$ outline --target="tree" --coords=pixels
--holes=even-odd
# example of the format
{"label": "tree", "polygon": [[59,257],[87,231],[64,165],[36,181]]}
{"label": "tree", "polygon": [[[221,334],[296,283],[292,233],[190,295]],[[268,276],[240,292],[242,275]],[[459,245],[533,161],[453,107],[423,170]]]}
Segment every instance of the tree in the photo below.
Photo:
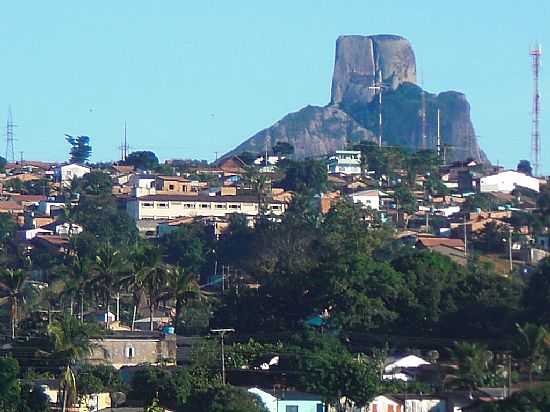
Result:
{"label": "tree", "polygon": [[167,294],[175,299],[175,317],[176,333],[178,332],[181,315],[183,308],[192,301],[197,301],[204,300],[207,295],[201,288],[197,280],[197,276],[191,272],[186,272],[182,267],[170,267],[168,274],[168,283]]}
{"label": "tree", "polygon": [[83,323],[72,317],[66,316],[60,321],[56,321],[49,325],[47,330],[53,346],[52,357],[57,359],[64,365],[60,385],[60,389],[62,392],[62,399],[63,411],[65,411],[67,406],[75,403],[77,396],[77,391],[76,380],[73,369],[75,363],[91,353],[94,347],[93,338],[98,338],[101,336],[98,326]]}
{"label": "tree", "polygon": [[278,141],[272,149],[273,154],[279,156],[289,156],[293,154],[295,149],[293,145],[287,142]]}
{"label": "tree", "polygon": [[298,349],[296,357],[297,365],[300,375],[300,383],[305,389],[321,395],[326,402],[335,405],[342,410],[340,400],[344,397],[359,407],[367,405],[379,392],[381,387],[378,369],[368,358],[359,356],[355,357],[334,336],[307,333],[296,342]]}
{"label": "tree", "polygon": [[149,405],[153,403],[155,399],[162,405],[170,408],[174,408],[180,411],[185,403],[192,389],[190,372],[186,369],[178,368],[174,370],[168,370],[155,367],[146,367],[138,369],[133,376],[131,386],[130,398],[140,400]]}
{"label": "tree", "polygon": [[285,169],[285,177],[282,182],[282,184],[286,189],[303,193],[307,193],[318,194],[324,191],[326,188],[328,176],[327,175],[327,168],[323,162],[315,160],[293,161],[292,160],[287,162]]}
{"label": "tree", "polygon": [[508,398],[499,401],[486,403],[482,405],[480,411],[483,412],[544,412],[550,410],[550,386],[546,384],[535,388],[529,389],[514,393]]}
{"label": "tree", "polygon": [[16,360],[12,358],[0,358],[0,410],[10,412],[15,412],[14,404],[15,406],[19,398],[20,390],[17,379],[17,377],[19,370],[19,366]]}
{"label": "tree", "polygon": [[22,302],[25,296],[29,291],[26,283],[29,278],[29,273],[22,269],[12,269],[8,268],[2,270],[0,273],[0,297],[0,304],[4,303],[8,303],[10,307],[11,336],[13,340],[15,336],[18,318],[18,311],[19,303]]}
{"label": "tree", "polygon": [[521,173],[523,173],[529,176],[532,176],[532,167],[529,161],[527,160],[520,160],[517,166],[517,171]]}
{"label": "tree", "polygon": [[267,410],[261,401],[251,394],[242,389],[234,387],[230,385],[213,387],[205,391],[197,391],[193,393],[183,407],[182,412],[267,412]]}
{"label": "tree", "polygon": [[169,270],[167,266],[163,265],[160,265],[143,273],[140,281],[144,288],[148,301],[150,330],[153,331],[154,329],[153,316],[154,310],[163,294],[168,282],[169,274]]}
{"label": "tree", "polygon": [[92,171],[83,176],[80,182],[83,192],[90,195],[110,195],[112,192],[112,180],[109,174],[99,171]]}
{"label": "tree", "polygon": [[[394,192],[394,198],[396,202],[397,213],[399,218],[399,212],[403,212],[407,214],[407,216],[411,215],[415,213],[417,209],[416,198],[414,194],[410,189],[405,186],[398,186]],[[408,222],[409,216],[405,220],[405,227],[408,227]]]}
{"label": "tree", "polygon": [[157,157],[154,152],[150,151],[137,151],[129,154],[125,162],[128,165],[134,166],[136,169],[143,170],[150,170],[154,169],[159,165],[159,161]]}
{"label": "tree", "polygon": [[550,259],[547,258],[540,262],[536,270],[529,279],[527,286],[523,294],[523,303],[530,321],[542,324],[550,324],[550,309],[548,305],[550,297]]}
{"label": "tree", "polygon": [[[126,261],[122,256],[120,251],[107,242],[103,244],[96,255],[95,266],[95,275],[93,281],[100,293],[107,315],[109,312],[112,293],[118,291],[124,274],[128,273],[129,267]],[[108,322],[106,322],[106,328],[108,328]],[[119,320],[117,312],[117,321]]]}
{"label": "tree", "polygon": [[0,172],[4,173],[5,171],[5,166],[6,166],[8,162],[7,161],[4,157],[0,156]]}
{"label": "tree", "polygon": [[532,373],[538,365],[539,366],[542,361],[545,357],[545,352],[550,346],[550,335],[545,327],[538,325],[528,323],[522,326],[515,324],[520,336],[517,347],[517,354],[522,361],[526,364],[530,383],[533,379]]}
{"label": "tree", "polygon": [[92,149],[90,142],[90,137],[86,136],[78,136],[74,137],[70,135],[65,134],[67,142],[71,145],[70,156],[70,163],[75,163],[82,164],[86,162],[91,157]]}
{"label": "tree", "polygon": [[491,373],[489,369],[489,365],[493,358],[492,352],[491,354],[484,345],[479,345],[475,343],[461,342],[456,342],[451,351],[453,358],[458,363],[458,369],[457,376],[451,380],[460,387],[464,387],[470,389],[476,389],[486,383]]}

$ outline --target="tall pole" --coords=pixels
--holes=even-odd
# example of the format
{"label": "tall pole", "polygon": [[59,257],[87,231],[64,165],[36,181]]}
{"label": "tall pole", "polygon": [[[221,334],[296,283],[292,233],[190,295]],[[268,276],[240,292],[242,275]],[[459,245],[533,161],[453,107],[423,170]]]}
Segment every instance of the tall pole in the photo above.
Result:
{"label": "tall pole", "polygon": [[8,116],[6,126],[6,153],[5,157],[7,161],[15,162],[15,158],[14,143],[15,139],[14,136],[14,132],[15,124],[13,123],[11,105],[8,110]]}
{"label": "tall pole", "polygon": [[441,156],[441,143],[440,124],[440,110],[438,107],[437,112],[437,136],[436,145],[437,155],[439,159]]}
{"label": "tall pole", "polygon": [[467,259],[468,254],[467,253],[467,217],[466,217],[467,215],[465,211],[464,216],[463,228],[464,232],[464,255]]}
{"label": "tall pole", "polygon": [[509,231],[509,255],[510,273],[514,272],[513,271],[513,267],[512,250],[512,235],[513,231],[511,228]]}
{"label": "tall pole", "polygon": [[211,331],[212,333],[216,333],[220,335],[221,347],[221,358],[222,380],[222,384],[225,385],[226,383],[225,359],[224,342],[224,336],[226,333],[235,332],[235,330],[231,328],[225,328],[223,329],[212,329]]}
{"label": "tall pole", "polygon": [[383,94],[383,90],[386,86],[382,81],[382,75],[381,70],[378,70],[378,80],[374,82],[373,86],[369,86],[369,89],[374,91],[378,93],[379,117],[379,130],[378,143],[380,149],[382,146],[383,122],[382,108],[383,103],[383,99],[382,94]]}
{"label": "tall pole", "polygon": [[541,141],[539,124],[540,118],[540,97],[539,86],[540,68],[542,49],[540,45],[535,48],[531,49],[530,54],[532,58],[533,84],[532,120],[531,147],[531,160],[535,176],[539,176],[539,173],[542,166],[541,163]]}

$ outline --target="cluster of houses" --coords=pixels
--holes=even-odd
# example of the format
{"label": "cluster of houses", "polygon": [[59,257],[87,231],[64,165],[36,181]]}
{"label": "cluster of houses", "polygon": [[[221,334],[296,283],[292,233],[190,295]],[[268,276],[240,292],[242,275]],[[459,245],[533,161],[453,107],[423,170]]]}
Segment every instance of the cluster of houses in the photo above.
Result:
{"label": "cluster of houses", "polygon": [[[411,189],[415,203],[416,212],[400,211],[394,189],[407,178],[407,170],[395,170],[394,174],[398,177],[393,180],[376,178],[361,161],[361,151],[337,151],[328,161],[329,181],[334,190],[320,195],[320,207],[323,212],[330,210],[331,204],[346,196],[355,203],[379,212],[383,221],[391,220],[395,223],[402,223],[396,237],[411,242],[419,247],[434,250],[447,255],[459,263],[464,263],[469,248],[468,239],[474,239],[481,234],[487,225],[492,223],[504,232],[509,231],[514,233],[514,238],[509,246],[512,259],[519,264],[533,265],[549,254],[548,233],[536,232],[528,225],[511,225],[514,212],[533,213],[537,208],[536,200],[542,186],[548,184],[546,179],[533,177],[521,172],[483,164],[472,161],[459,161],[439,167],[440,182],[446,189],[446,195],[431,195],[426,188],[430,175],[416,175],[415,187]],[[470,198],[481,194],[491,200],[494,205],[490,210],[465,208]],[[510,240],[504,237],[504,243]]]}
{"label": "cluster of houses", "polygon": [[[317,200],[321,213],[327,213],[335,202],[344,198],[378,213],[383,221],[406,222],[396,234],[396,239],[418,248],[433,250],[446,255],[460,264],[467,264],[468,241],[490,223],[521,234],[524,240],[509,245],[511,259],[532,265],[548,254],[550,247],[549,237],[532,231],[529,226],[513,227],[510,222],[514,211],[531,212],[536,209],[536,196],[546,181],[517,172],[470,162],[458,162],[440,167],[441,182],[448,190],[448,194],[428,197],[426,187],[429,176],[418,175],[413,193],[416,204],[415,213],[400,211],[395,194],[396,182],[376,180],[361,159],[361,151],[338,151],[327,159],[328,179],[332,190],[318,195]],[[217,236],[224,232],[233,213],[245,216],[251,226],[262,212],[276,219],[285,213],[294,194],[271,186],[263,196],[258,196],[247,177],[249,168],[238,156],[226,158],[214,166],[200,163],[189,174],[176,169],[177,161],[167,162],[167,166],[175,166],[172,175],[136,170],[131,166],[115,165],[107,170],[113,181],[113,194],[144,237],[160,237],[180,226],[199,221],[210,227]],[[0,177],[0,213],[9,214],[20,225],[14,241],[27,248],[41,248],[52,253],[66,253],[71,237],[86,230],[76,223],[70,223],[64,218],[67,202],[57,196],[68,190],[75,178],[81,178],[91,171],[90,167],[77,164],[60,164],[26,161],[6,165],[6,174]],[[107,323],[112,330],[95,348],[88,358],[89,363],[106,364],[130,371],[144,364],[167,367],[184,364],[186,360],[185,342],[168,328],[148,332],[148,320],[137,320],[135,331],[120,326],[112,313],[97,313],[97,321]],[[480,402],[502,398],[505,394],[488,390],[482,393],[444,393],[435,395],[381,394],[366,407],[354,410],[361,412],[448,411],[475,411]],[[262,381],[265,373],[258,380],[242,382],[242,388],[260,397],[270,412],[318,412],[332,409],[317,395],[298,392],[278,382]],[[410,354],[400,358],[387,360],[382,376],[388,380],[415,381],[433,375],[434,363]],[[492,210],[464,210],[468,198],[479,193],[489,194],[501,205]],[[14,179],[26,182],[35,180],[49,182],[42,194],[20,194],[9,183]],[[257,172],[272,176],[276,173],[279,157],[260,157],[254,162]],[[113,407],[110,396],[99,394],[86,400],[85,410],[97,411]],[[54,402],[56,385],[45,383],[44,388]],[[163,325],[163,314],[154,318],[157,325]],[[396,175],[406,179],[406,171],[398,170]],[[236,375],[231,381],[239,381]]]}

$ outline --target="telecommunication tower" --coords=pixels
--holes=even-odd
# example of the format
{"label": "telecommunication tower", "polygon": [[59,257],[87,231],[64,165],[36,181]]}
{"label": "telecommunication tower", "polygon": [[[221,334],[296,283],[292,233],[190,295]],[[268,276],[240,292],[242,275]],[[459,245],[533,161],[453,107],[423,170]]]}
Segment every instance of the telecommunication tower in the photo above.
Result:
{"label": "telecommunication tower", "polygon": [[378,143],[380,149],[383,143],[383,101],[383,90],[389,86],[387,84],[383,83],[382,74],[381,70],[378,70],[378,80],[374,82],[372,86],[369,86],[369,89],[373,90],[375,94],[378,93],[379,125],[379,130]]}
{"label": "telecommunication tower", "polygon": [[532,58],[533,84],[532,118],[531,147],[531,162],[533,167],[534,175],[538,177],[541,167],[541,141],[539,124],[540,120],[540,100],[539,83],[542,49],[540,45],[538,45],[530,50],[530,55]]}
{"label": "telecommunication tower", "polygon": [[119,148],[121,152],[121,159],[122,161],[126,161],[128,156],[129,148],[129,146],[127,140],[127,125],[125,121],[124,126],[124,131],[123,142],[122,140],[121,145]]}
{"label": "telecommunication tower", "polygon": [[12,116],[11,105],[8,110],[8,116],[6,124],[6,146],[5,157],[7,161],[11,162],[15,162],[15,157],[14,142],[15,140],[14,135],[14,131],[15,125],[13,122]]}

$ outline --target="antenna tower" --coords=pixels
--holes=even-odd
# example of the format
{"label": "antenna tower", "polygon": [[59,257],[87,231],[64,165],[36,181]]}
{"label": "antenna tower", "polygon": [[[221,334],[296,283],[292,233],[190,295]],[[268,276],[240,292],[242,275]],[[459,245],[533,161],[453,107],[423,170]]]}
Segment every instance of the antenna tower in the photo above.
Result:
{"label": "antenna tower", "polygon": [[426,124],[426,94],[424,88],[423,80],[423,76],[421,73],[421,110],[420,114],[421,120],[421,149],[424,150],[428,148]]}
{"label": "antenna tower", "polygon": [[124,134],[123,141],[120,147],[119,148],[121,151],[121,159],[122,161],[126,161],[128,156],[129,148],[127,140],[127,125],[125,121],[124,126]]}
{"label": "antenna tower", "polygon": [[437,129],[436,148],[438,158],[441,157],[441,143],[440,124],[440,109],[437,109]]}
{"label": "antenna tower", "polygon": [[535,48],[531,49],[530,54],[532,58],[533,84],[532,118],[531,149],[531,162],[533,166],[534,175],[538,177],[541,167],[541,141],[539,125],[540,117],[540,102],[539,81],[541,61],[542,49],[540,45]]}
{"label": "antenna tower", "polygon": [[384,84],[382,80],[382,74],[381,70],[378,70],[378,80],[374,82],[373,86],[369,86],[369,89],[373,90],[378,93],[379,113],[379,132],[378,143],[379,147],[381,149],[383,140],[382,141],[383,126],[382,107],[383,101],[382,97],[383,91],[388,85]]}
{"label": "antenna tower", "polygon": [[11,105],[8,110],[8,116],[6,126],[6,146],[5,157],[7,161],[11,162],[15,162],[15,157],[14,142],[15,140],[14,135],[14,131],[15,125],[13,122],[12,116]]}

